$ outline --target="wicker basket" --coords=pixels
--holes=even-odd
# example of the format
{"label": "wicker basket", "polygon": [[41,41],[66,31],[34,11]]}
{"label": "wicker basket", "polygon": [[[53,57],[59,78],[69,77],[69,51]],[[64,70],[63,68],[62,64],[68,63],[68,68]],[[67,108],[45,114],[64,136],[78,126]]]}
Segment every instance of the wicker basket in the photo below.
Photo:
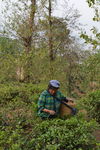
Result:
{"label": "wicker basket", "polygon": [[[64,116],[71,115],[71,109],[70,109],[63,104],[61,104],[60,111],[60,116]],[[73,102],[68,102],[67,104],[74,108],[75,108],[76,104],[74,102],[72,103]]]}

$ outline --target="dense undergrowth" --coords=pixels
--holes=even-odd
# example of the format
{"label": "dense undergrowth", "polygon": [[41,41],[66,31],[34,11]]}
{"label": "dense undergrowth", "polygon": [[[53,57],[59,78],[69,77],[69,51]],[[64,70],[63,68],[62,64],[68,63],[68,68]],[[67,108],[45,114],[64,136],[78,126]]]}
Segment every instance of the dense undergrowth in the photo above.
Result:
{"label": "dense undergrowth", "polygon": [[[45,85],[41,85],[13,83],[14,84],[7,84],[5,85],[1,84],[0,89],[0,108],[1,106],[0,113],[0,150],[63,150],[61,149],[68,150],[99,150],[100,147],[92,133],[93,133],[98,126],[95,120],[92,120],[92,117],[93,116],[93,118],[97,118],[96,120],[98,121],[98,117],[95,115],[95,117],[93,115],[91,116],[89,120],[86,120],[83,115],[79,114],[76,115],[78,116],[71,116],[67,118],[57,118],[53,120],[46,120],[44,121],[37,117],[36,113],[37,105],[37,101],[40,94],[46,87]],[[92,95],[95,95],[95,103],[99,104],[98,103],[99,95],[97,92],[88,95],[91,97],[91,103],[89,103],[91,107],[92,101],[94,100],[94,96]],[[91,108],[89,111],[87,108],[89,115]],[[94,108],[95,113],[99,113],[95,110]],[[88,99],[88,96],[85,98]],[[86,104],[88,103],[84,101],[85,103]],[[97,96],[97,100],[96,102],[96,98]],[[93,108],[92,111],[93,113]]]}
{"label": "dense undergrowth", "polygon": [[95,90],[97,91],[90,92],[83,98],[78,102],[80,106],[80,109],[83,109],[83,107],[86,111],[87,109],[88,115],[90,118],[94,118],[99,124],[100,122],[100,90]]}

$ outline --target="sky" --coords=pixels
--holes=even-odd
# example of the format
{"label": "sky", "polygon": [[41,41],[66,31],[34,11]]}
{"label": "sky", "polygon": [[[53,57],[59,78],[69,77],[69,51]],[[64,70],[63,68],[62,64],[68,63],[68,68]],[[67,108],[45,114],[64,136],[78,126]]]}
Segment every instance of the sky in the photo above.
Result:
{"label": "sky", "polygon": [[[74,5],[74,8],[77,9],[78,9],[78,10],[81,15],[80,20],[79,18],[80,24],[81,22],[84,26],[84,28],[88,34],[91,34],[90,29],[94,26],[96,26],[99,30],[100,28],[100,22],[98,23],[93,21],[92,19],[94,15],[94,11],[91,7],[90,9],[87,2],[85,1],[87,0],[68,0],[69,6]],[[58,4],[59,1],[59,7],[55,12],[55,13],[57,16],[61,16],[61,18],[64,14],[63,13],[63,9],[67,9],[66,8],[66,7],[64,8],[64,1],[67,1],[65,0],[56,0]],[[1,12],[3,8],[2,9],[2,4],[1,0],[0,1],[0,23],[2,19],[2,17]],[[61,7],[62,5],[63,7]]]}
{"label": "sky", "polygon": [[[91,34],[91,33],[90,29],[91,30],[93,26],[96,26],[100,31],[100,22],[94,22],[92,18],[94,17],[94,12],[93,8],[91,8],[89,7],[87,2],[85,1],[87,0],[69,0],[68,2],[70,7],[72,4],[75,10],[76,8],[79,12],[79,13],[81,16],[79,20],[80,23],[83,24],[84,27],[83,27],[87,33],[87,34]],[[60,3],[60,8],[59,6],[58,10],[56,10],[55,14],[57,14],[59,16],[64,16],[63,11],[62,11],[64,7],[64,1],[66,0],[58,0]],[[62,9],[61,7],[62,5]]]}

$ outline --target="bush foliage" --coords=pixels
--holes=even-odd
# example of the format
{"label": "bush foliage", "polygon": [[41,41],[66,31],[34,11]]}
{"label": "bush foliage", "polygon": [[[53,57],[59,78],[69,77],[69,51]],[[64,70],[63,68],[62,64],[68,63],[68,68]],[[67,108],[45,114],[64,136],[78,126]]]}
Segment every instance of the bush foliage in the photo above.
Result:
{"label": "bush foliage", "polygon": [[68,117],[67,119],[62,118],[58,118],[53,120],[42,120],[35,115],[36,113],[36,105],[38,98],[40,94],[46,87],[45,85],[23,84],[20,84],[16,83],[18,84],[1,85],[0,92],[0,104],[1,108],[0,113],[0,149],[2,150],[6,149],[7,150],[59,150],[65,149],[70,150],[95,150],[100,150],[97,146],[96,140],[92,134],[95,129],[97,126],[96,122],[92,120],[90,121],[86,121],[80,114],[76,116],[72,117]]}
{"label": "bush foliage", "polygon": [[4,84],[6,85],[2,84],[0,86],[0,104],[3,105],[8,103],[12,101],[12,102],[15,101],[20,100],[20,102],[22,101],[28,104],[33,102],[33,100],[36,100],[39,96],[40,93],[45,89],[45,85],[40,85],[28,84],[22,83],[24,84],[17,83],[13,83],[11,84]]}
{"label": "bush foliage", "polygon": [[98,91],[95,91],[88,93],[86,97],[82,98],[79,103],[80,107],[81,108],[85,108],[87,110],[88,114],[89,117],[92,118],[96,119],[96,121],[100,123],[100,90],[96,90]]}
{"label": "bush foliage", "polygon": [[97,148],[96,147],[96,141],[94,137],[93,138],[92,133],[96,126],[95,122],[93,121],[88,122],[84,120],[79,116],[80,117],[73,117],[69,119],[65,120],[61,119],[57,119],[51,120],[41,121],[40,119],[36,119],[31,122],[31,126],[26,120],[23,124],[16,124],[13,126],[11,125],[5,126],[1,129],[0,136],[0,144],[2,149],[17,150],[44,150],[42,149],[51,150],[63,150],[61,149],[68,150],[90,150],[99,149]]}

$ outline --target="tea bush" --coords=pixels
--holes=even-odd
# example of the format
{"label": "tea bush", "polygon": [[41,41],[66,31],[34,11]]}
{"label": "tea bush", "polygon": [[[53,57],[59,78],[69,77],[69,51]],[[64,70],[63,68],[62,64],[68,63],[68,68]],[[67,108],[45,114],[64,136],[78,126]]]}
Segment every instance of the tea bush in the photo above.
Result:
{"label": "tea bush", "polygon": [[[5,125],[11,125],[13,126],[17,124],[24,124],[24,121],[26,126],[27,123],[28,122],[30,122],[36,117],[37,111],[36,113],[37,107],[37,101],[40,94],[45,88],[45,86],[43,85],[28,84],[22,83],[15,83],[11,84],[1,84],[0,89],[0,118],[1,116],[0,122],[2,126]],[[26,123],[26,119],[27,121]],[[34,118],[33,117],[34,115]]]}
{"label": "tea bush", "polygon": [[47,87],[43,85],[25,84],[26,83],[21,84],[17,83],[15,84],[11,84],[3,85],[3,83],[0,87],[0,107],[1,105],[0,114],[0,150],[73,150],[99,150],[99,146],[97,146],[97,144],[99,145],[92,134],[94,130],[95,130],[97,126],[96,122],[92,120],[90,121],[86,121],[80,114],[74,117],[68,117],[67,119],[61,118],[59,118],[51,120],[42,120],[35,115],[37,106],[36,104],[39,96],[42,91]]}
{"label": "tea bush", "polygon": [[44,85],[28,84],[23,83],[23,84],[14,83],[12,84],[7,84],[5,85],[1,84],[0,87],[0,104],[3,105],[9,103],[11,101],[13,101],[18,100],[23,101],[28,104],[32,102],[34,102],[32,101],[38,99],[39,95],[45,88],[45,86]]}
{"label": "tea bush", "polygon": [[85,98],[83,98],[79,101],[79,105],[82,110],[83,108],[87,110],[88,114],[89,117],[92,118],[96,119],[96,121],[100,123],[100,90],[99,90],[89,93],[88,94]]}
{"label": "tea bush", "polygon": [[99,150],[99,147],[96,146],[96,141],[92,134],[96,127],[97,126],[95,121],[86,122],[81,116],[76,116],[78,117],[71,117],[71,118],[66,120],[58,118],[60,119],[47,120],[43,121],[37,118],[32,123],[31,121],[31,126],[26,128],[22,125],[15,124],[15,126],[8,126],[1,128],[0,137],[0,141],[1,149],[12,150],[73,150]]}
{"label": "tea bush", "polygon": [[[15,83],[11,84],[4,84],[6,85],[1,84],[0,89],[0,105],[1,109],[0,110],[1,118],[0,122],[2,122],[2,125],[8,124],[12,124],[12,127],[15,124],[20,124],[24,122],[25,122],[25,120],[31,121],[33,116],[36,117],[37,101],[40,94],[45,88],[45,86],[41,85],[29,84],[21,83]],[[30,119],[30,120],[28,119],[29,117]]]}

